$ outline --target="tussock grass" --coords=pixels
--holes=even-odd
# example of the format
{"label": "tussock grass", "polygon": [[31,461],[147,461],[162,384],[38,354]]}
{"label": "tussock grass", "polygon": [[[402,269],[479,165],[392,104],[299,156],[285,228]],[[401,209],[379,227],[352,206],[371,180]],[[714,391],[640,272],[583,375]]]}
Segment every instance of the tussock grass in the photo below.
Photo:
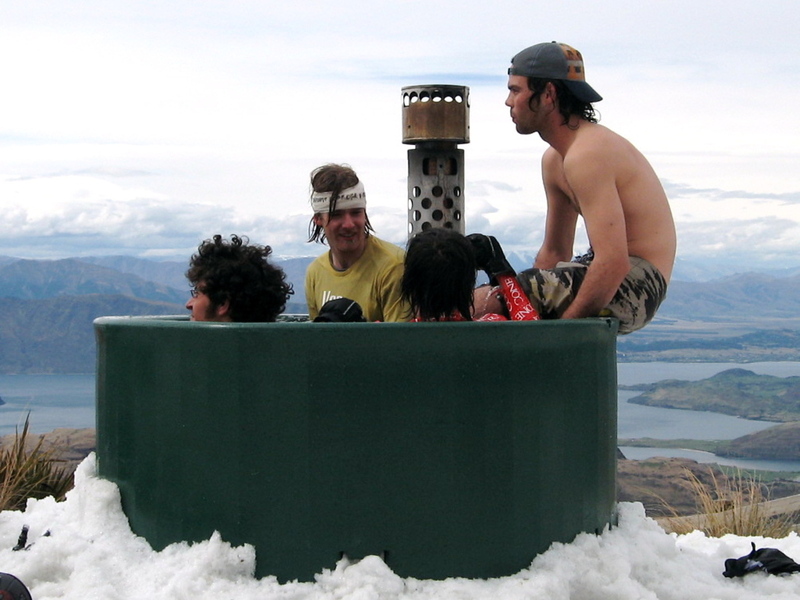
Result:
{"label": "tussock grass", "polygon": [[63,466],[59,465],[52,449],[44,450],[42,446],[44,439],[41,435],[36,443],[31,440],[29,414],[26,418],[21,434],[18,429],[13,444],[0,450],[0,510],[23,510],[28,498],[43,498],[51,495],[57,500],[63,500],[66,493],[73,487],[74,481],[73,474]]}
{"label": "tussock grass", "polygon": [[769,505],[769,489],[756,476],[743,474],[740,470],[730,475],[718,477],[714,471],[709,469],[710,483],[704,483],[692,471],[685,469],[684,475],[696,497],[698,514],[686,517],[677,516],[676,511],[670,510],[673,516],[660,519],[661,524],[669,531],[681,534],[696,530],[700,530],[712,537],[720,537],[726,534],[742,536],[784,537],[797,529],[798,511],[786,512],[781,508]]}

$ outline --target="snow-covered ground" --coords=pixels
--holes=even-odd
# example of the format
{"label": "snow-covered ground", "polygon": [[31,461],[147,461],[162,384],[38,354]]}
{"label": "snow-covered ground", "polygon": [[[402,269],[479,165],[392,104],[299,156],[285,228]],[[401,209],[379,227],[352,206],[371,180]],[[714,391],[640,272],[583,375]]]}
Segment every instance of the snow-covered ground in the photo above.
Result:
{"label": "snow-covered ground", "polygon": [[[436,581],[398,578],[378,557],[368,557],[352,565],[342,560],[335,569],[319,572],[315,582],[279,584],[273,577],[254,579],[255,552],[251,546],[232,547],[216,535],[200,544],[175,544],[155,553],[145,540],[132,534],[122,510],[116,485],[96,477],[95,457],[91,454],[76,471],[76,485],[65,502],[57,503],[50,498],[29,501],[25,512],[7,511],[0,514],[0,571],[14,574],[29,586],[34,600],[60,599],[149,600],[203,599],[270,600],[476,599],[609,600],[673,599],[677,600],[800,599],[800,575],[776,576],[757,573],[738,579],[723,578],[724,560],[748,554],[751,545],[777,547],[795,560],[800,560],[800,539],[795,533],[784,539],[744,538],[731,535],[712,539],[698,532],[680,536],[667,534],[652,520],[646,517],[640,503],[620,503],[619,526],[600,535],[580,534],[571,544],[556,544],[533,561],[530,567],[512,576],[489,580],[452,579]],[[23,525],[29,525],[29,550],[13,551]]]}

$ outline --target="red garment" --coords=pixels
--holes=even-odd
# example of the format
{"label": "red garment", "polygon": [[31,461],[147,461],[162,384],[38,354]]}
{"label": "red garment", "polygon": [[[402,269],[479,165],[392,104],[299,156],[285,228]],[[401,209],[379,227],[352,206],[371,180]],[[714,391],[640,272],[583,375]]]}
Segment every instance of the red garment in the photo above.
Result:
{"label": "red garment", "polygon": [[[509,319],[501,314],[493,313],[488,313],[473,321],[506,321]],[[460,313],[455,313],[443,321],[467,321]],[[428,319],[424,320],[417,317],[410,322],[437,322],[437,319]]]}

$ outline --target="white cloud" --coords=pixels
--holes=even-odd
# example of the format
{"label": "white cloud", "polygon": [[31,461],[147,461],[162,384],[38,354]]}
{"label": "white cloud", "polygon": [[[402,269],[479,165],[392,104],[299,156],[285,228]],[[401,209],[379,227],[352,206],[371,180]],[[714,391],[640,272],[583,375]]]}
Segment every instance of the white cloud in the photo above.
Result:
{"label": "white cloud", "polygon": [[0,135],[0,215],[10,230],[0,242],[0,254],[60,256],[95,253],[190,253],[198,241],[216,232],[248,234],[283,255],[316,254],[320,249],[306,243],[308,173],[324,162],[350,162],[368,187],[371,219],[381,237],[402,243],[406,235],[406,147],[401,142],[401,86],[430,83],[470,85],[471,142],[465,145],[466,229],[491,233],[515,250],[533,253],[541,242],[544,206],[538,160],[545,146],[538,138],[515,134],[505,106],[505,70],[512,54],[528,45],[555,38],[583,51],[589,80],[605,98],[599,105],[604,124],[626,136],[645,152],[670,192],[684,256],[743,255],[771,257],[783,246],[785,260],[799,261],[797,168],[800,116],[787,109],[800,101],[800,83],[788,75],[800,67],[800,41],[794,30],[800,5],[789,0],[754,5],[750,0],[650,2],[615,0],[599,9],[587,0],[540,5],[515,0],[489,4],[474,2],[372,1],[269,3],[259,1],[146,3],[52,0],[45,9],[27,2],[7,6],[0,27],[1,62]]}

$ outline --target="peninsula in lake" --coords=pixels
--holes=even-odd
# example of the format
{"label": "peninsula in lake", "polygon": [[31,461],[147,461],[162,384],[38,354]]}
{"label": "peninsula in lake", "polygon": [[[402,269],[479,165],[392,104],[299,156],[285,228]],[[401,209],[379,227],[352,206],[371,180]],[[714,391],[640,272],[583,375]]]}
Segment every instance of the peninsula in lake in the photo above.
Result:
{"label": "peninsula in lake", "polygon": [[713,412],[756,420],[783,422],[800,421],[800,376],[780,377],[756,374],[746,369],[734,368],[719,373],[709,378],[698,381],[665,380],[649,384],[618,386],[622,390],[642,391],[640,395],[631,398],[629,402],[642,405]]}

